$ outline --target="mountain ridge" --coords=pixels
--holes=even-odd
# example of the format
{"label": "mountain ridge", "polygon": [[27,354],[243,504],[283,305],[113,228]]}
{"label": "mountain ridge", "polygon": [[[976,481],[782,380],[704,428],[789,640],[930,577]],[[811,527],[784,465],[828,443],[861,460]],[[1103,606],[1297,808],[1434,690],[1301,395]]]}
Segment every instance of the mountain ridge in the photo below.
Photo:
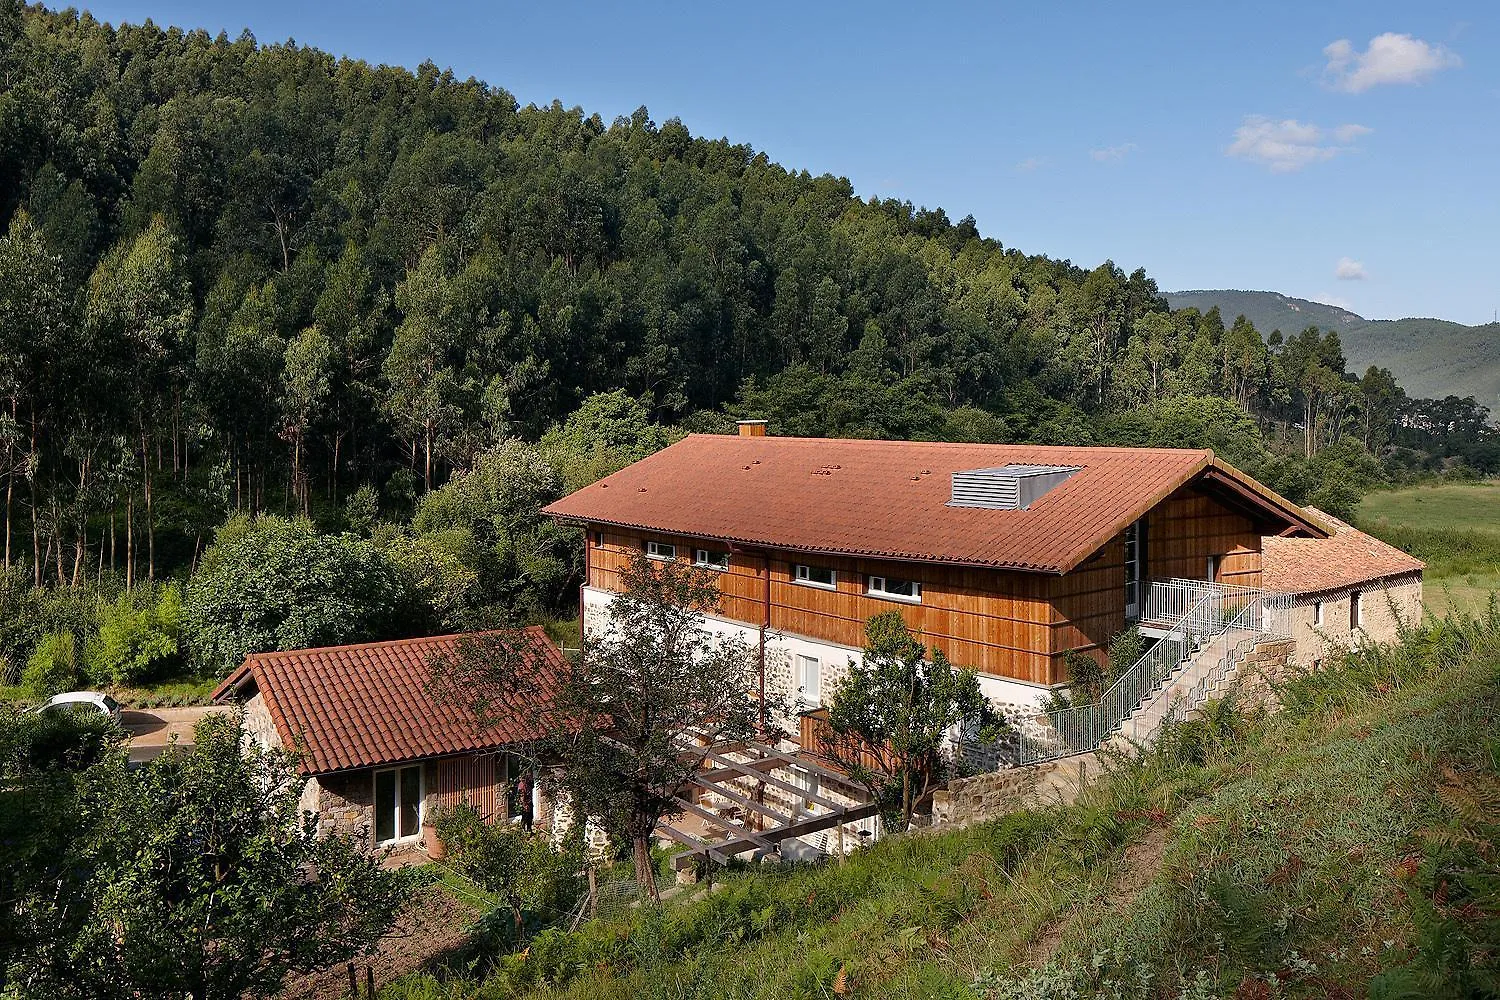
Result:
{"label": "mountain ridge", "polygon": [[1289,336],[1310,325],[1339,333],[1351,371],[1359,372],[1372,365],[1387,368],[1413,397],[1473,396],[1493,413],[1500,412],[1500,323],[1472,326],[1435,317],[1406,317],[1399,319],[1367,319],[1348,309],[1272,291],[1233,289],[1189,289],[1163,293],[1172,308],[1196,307],[1204,312],[1217,305],[1227,324],[1243,313],[1264,336],[1277,329]]}

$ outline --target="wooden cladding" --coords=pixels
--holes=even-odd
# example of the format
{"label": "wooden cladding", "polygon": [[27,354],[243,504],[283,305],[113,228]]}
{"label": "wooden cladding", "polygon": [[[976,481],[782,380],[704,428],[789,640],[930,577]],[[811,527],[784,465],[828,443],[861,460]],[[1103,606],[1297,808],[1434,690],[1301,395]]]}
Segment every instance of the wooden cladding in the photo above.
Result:
{"label": "wooden cladding", "polygon": [[[1072,649],[1102,658],[1111,639],[1125,628],[1125,548],[1122,534],[1073,571],[1063,576],[830,556],[800,556],[782,552],[732,551],[726,568],[718,574],[722,597],[719,614],[732,620],[858,649],[864,645],[866,620],[881,612],[896,611],[925,644],[942,650],[952,661],[991,675],[1042,685],[1066,682],[1063,655]],[[1261,539],[1252,520],[1190,483],[1148,513],[1144,574],[1147,580],[1180,577],[1205,579],[1212,556],[1217,581],[1259,587]],[[619,572],[633,553],[643,553],[647,540],[675,545],[679,561],[692,561],[696,548],[724,551],[732,546],[664,534],[628,534],[607,529],[589,533],[588,585],[619,591]],[[920,582],[921,603],[872,596],[865,591],[870,575]],[[832,587],[796,581],[797,563],[834,571]]]}
{"label": "wooden cladding", "polygon": [[501,755],[492,753],[459,755],[441,758],[432,763],[427,779],[435,784],[428,790],[435,795],[437,806],[451,808],[467,802],[486,818],[508,816],[509,803],[508,769]]}
{"label": "wooden cladding", "polygon": [[1209,557],[1216,557],[1215,582],[1256,587],[1261,585],[1261,536],[1254,521],[1190,484],[1178,490],[1150,513],[1148,523],[1149,546],[1147,572],[1150,577],[1158,579],[1180,578],[1207,579]]}
{"label": "wooden cladding", "polygon": [[[1047,591],[1049,578],[1040,575],[936,565],[918,565],[848,558],[733,552],[727,569],[719,573],[721,595],[720,616],[759,627],[767,616],[767,563],[769,559],[769,626],[772,631],[790,633],[860,649],[865,643],[865,623],[876,614],[896,610],[925,644],[940,649],[953,661],[987,673],[1042,684],[1049,684],[1051,611]],[[632,554],[644,552],[645,537],[604,531],[603,546],[590,537],[588,584],[606,590],[619,590],[618,574]],[[869,595],[865,590],[870,575],[917,581],[923,586],[920,603]],[[795,567],[800,563],[834,570],[833,587],[796,582]],[[678,545],[679,560],[690,560],[691,552],[708,544],[664,535],[651,537]]]}

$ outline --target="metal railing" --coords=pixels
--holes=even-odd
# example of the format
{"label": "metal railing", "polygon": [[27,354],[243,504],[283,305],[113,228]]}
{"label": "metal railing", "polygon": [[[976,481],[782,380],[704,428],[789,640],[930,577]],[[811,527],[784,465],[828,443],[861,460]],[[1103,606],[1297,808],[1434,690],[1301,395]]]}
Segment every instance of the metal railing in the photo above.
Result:
{"label": "metal railing", "polygon": [[1020,734],[1015,754],[1019,763],[1026,764],[1087,752],[1096,749],[1193,657],[1208,642],[1233,629],[1243,629],[1257,636],[1269,629],[1283,628],[1291,598],[1250,588],[1187,580],[1172,580],[1152,585],[1152,594],[1162,593],[1156,607],[1182,609],[1172,618],[1161,619],[1165,634],[1107,688],[1096,703],[1046,712],[1050,732],[1041,739]]}
{"label": "metal railing", "polygon": [[1162,581],[1151,581],[1148,587],[1142,621],[1154,625],[1160,625],[1177,621],[1192,610],[1205,596],[1217,595],[1222,605],[1247,600],[1263,592],[1256,588],[1179,578]]}
{"label": "metal railing", "polygon": [[1225,630],[1231,636],[1236,632],[1248,633],[1244,637],[1230,644],[1219,658],[1192,684],[1183,689],[1168,707],[1163,721],[1181,722],[1193,711],[1200,707],[1225,680],[1228,675],[1257,644],[1268,638],[1290,638],[1291,595],[1262,593],[1247,604]]}

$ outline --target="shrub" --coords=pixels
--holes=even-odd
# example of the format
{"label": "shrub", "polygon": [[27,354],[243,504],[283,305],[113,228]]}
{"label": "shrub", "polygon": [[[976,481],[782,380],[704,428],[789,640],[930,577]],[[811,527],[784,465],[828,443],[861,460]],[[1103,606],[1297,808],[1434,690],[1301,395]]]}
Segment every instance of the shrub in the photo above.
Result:
{"label": "shrub", "polygon": [[415,603],[400,572],[368,541],[352,535],[321,535],[310,521],[265,515],[255,519],[235,518],[222,527],[187,589],[183,620],[193,640],[193,655],[208,672],[221,673],[239,664],[248,653],[388,639],[405,634],[411,625]]}
{"label": "shrub", "polygon": [[180,646],[182,607],[181,589],[175,583],[156,588],[155,600],[149,588],[144,594],[123,594],[114,601],[101,607],[98,635],[88,648],[87,660],[90,673],[102,682],[117,685],[138,684],[165,677],[181,665]]}
{"label": "shrub", "polygon": [[60,632],[46,635],[31,654],[22,676],[22,685],[40,699],[75,688],[81,671],[75,638],[71,632]]}

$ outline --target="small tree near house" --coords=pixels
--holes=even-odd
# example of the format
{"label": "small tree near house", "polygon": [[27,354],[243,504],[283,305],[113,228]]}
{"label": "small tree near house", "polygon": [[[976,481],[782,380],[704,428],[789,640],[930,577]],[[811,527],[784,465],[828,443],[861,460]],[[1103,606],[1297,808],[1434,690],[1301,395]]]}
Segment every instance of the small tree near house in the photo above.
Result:
{"label": "small tree near house", "polygon": [[433,662],[433,695],[469,706],[482,721],[499,721],[502,707],[523,706],[546,717],[545,736],[520,750],[542,768],[546,781],[569,801],[576,817],[592,817],[614,840],[630,847],[638,883],[647,898],[658,898],[649,846],[658,824],[682,811],[678,803],[715,746],[750,737],[759,713],[750,693],[754,658],[744,643],[716,638],[705,628],[705,614],[718,606],[717,577],[712,571],[636,556],[620,571],[621,593],[609,603],[604,634],[586,638],[582,649],[560,681],[538,678],[529,670],[526,643],[510,633],[492,633],[463,642],[455,655]]}
{"label": "small tree near house", "polygon": [[944,779],[950,765],[944,749],[945,737],[956,727],[972,728],[992,726],[992,717],[973,670],[954,666],[938,648],[930,652],[915,639],[898,613],[888,612],[872,617],[866,625],[867,643],[861,662],[851,662],[849,672],[834,692],[827,712],[831,733],[820,740],[819,753],[865,788],[881,806],[888,829],[907,829],[917,804]]}

